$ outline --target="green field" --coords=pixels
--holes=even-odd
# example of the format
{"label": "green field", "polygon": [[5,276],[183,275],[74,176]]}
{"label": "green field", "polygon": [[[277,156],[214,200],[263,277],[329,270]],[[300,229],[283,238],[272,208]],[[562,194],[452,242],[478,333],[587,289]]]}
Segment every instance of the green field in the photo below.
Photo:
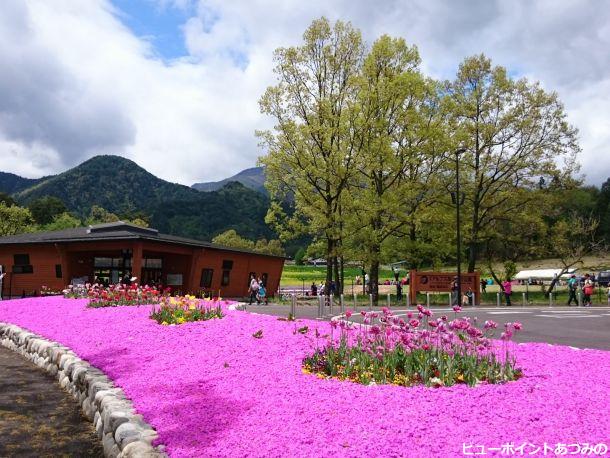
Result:
{"label": "green field", "polygon": [[[307,266],[285,265],[281,279],[281,287],[292,286],[297,286],[302,287],[304,283],[307,290],[313,281],[318,284],[325,279],[326,271],[326,266]],[[356,267],[346,267],[344,271],[345,273],[345,281],[346,287],[350,287],[355,280],[356,276],[361,275],[361,269]],[[380,281],[394,278],[391,269],[381,269],[379,277]],[[400,273],[401,277],[407,274],[403,269]]]}
{"label": "green field", "polygon": [[[325,274],[326,270],[325,266],[307,266],[285,265],[281,279],[281,286],[298,286],[302,287],[304,282],[306,288],[314,281],[318,284],[325,279]],[[603,270],[610,269],[610,255],[584,257],[582,265],[577,266],[579,274]],[[560,261],[553,259],[544,259],[540,260],[521,261],[516,263],[517,270],[557,268],[561,266]],[[361,275],[361,269],[358,267],[345,267],[345,286],[351,288],[351,283],[357,275]],[[394,278],[390,269],[381,267],[379,277],[380,282]],[[499,275],[502,275],[503,268],[500,263],[495,263],[494,268]],[[486,268],[480,266],[479,270],[484,277],[490,277],[489,273]],[[456,270],[455,266],[447,266],[439,270],[451,272]],[[408,273],[404,269],[399,271],[401,279]],[[434,270],[431,268],[423,268],[419,270]]]}
{"label": "green field", "polygon": [[[549,298],[545,296],[539,289],[530,289],[526,296],[524,303],[523,292],[518,290],[513,292],[511,299],[512,305],[516,306],[529,305],[545,306],[550,304]],[[363,295],[360,289],[353,289],[357,293],[356,302],[354,304],[354,297],[351,292],[349,285],[345,294],[345,301],[346,307],[363,306],[368,306],[370,300],[368,295]],[[434,305],[449,306],[449,298],[448,293],[430,293],[430,305]],[[597,288],[592,297],[592,301],[593,305],[609,305],[606,293],[605,288]],[[497,305],[497,294],[488,287],[487,292],[482,294],[481,299],[481,305],[492,306]],[[557,290],[553,295],[553,306],[562,306],[567,304],[568,294],[565,289]],[[391,289],[390,300],[390,305],[394,306],[399,305],[406,306],[406,298],[403,294],[402,300],[398,303],[393,289]],[[274,298],[274,303],[283,304],[288,305],[290,301],[288,296]],[[380,292],[379,306],[387,305],[387,292]],[[417,297],[417,303],[426,305],[427,299],[425,294],[420,293]],[[316,298],[299,298],[300,302],[306,302],[315,303]],[[504,296],[500,295],[500,305],[505,306]],[[339,302],[339,298],[335,296],[335,302],[337,306]]]}

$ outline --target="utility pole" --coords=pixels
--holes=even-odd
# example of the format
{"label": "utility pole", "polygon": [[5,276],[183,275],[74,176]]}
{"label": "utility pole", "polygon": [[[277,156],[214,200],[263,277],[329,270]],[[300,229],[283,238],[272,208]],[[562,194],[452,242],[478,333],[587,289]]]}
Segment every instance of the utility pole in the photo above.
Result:
{"label": "utility pole", "polygon": [[456,173],[456,193],[455,197],[456,205],[456,226],[457,248],[457,291],[458,301],[457,305],[461,305],[462,301],[461,276],[461,233],[460,210],[460,206],[462,202],[462,196],[460,191],[459,168],[459,155],[467,151],[463,148],[460,148],[455,151]]}

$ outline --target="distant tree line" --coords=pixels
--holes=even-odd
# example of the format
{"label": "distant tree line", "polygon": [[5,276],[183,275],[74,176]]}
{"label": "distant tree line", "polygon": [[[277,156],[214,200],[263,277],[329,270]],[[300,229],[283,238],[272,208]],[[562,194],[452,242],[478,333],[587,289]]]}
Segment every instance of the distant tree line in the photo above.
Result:
{"label": "distant tree line", "polygon": [[89,215],[84,218],[80,218],[69,212],[61,199],[53,196],[45,196],[34,200],[26,207],[20,207],[13,198],[4,193],[0,193],[0,236],[13,235],[30,232],[62,230],[96,224],[123,221],[143,227],[148,227],[147,216],[138,213],[117,215],[98,206],[92,206]]}
{"label": "distant tree line", "polygon": [[[0,193],[0,236],[14,235],[29,232],[62,230],[103,223],[122,221],[144,227],[149,227],[148,217],[141,212],[125,213],[118,215],[99,206],[93,205],[88,215],[84,218],[80,218],[69,212],[61,199],[53,196],[45,196],[31,201],[27,207],[20,207],[13,198],[4,193]],[[240,236],[233,228],[214,237],[212,242],[217,244],[261,253],[284,256],[285,251],[279,240],[262,238],[255,241]]]}

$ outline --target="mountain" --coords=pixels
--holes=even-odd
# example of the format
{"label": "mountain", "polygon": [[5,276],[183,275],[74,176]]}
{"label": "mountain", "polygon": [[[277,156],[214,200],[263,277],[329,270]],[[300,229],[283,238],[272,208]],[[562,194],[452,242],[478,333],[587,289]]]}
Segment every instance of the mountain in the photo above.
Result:
{"label": "mountain", "polygon": [[54,196],[60,198],[71,212],[82,218],[88,215],[92,206],[96,205],[118,215],[145,214],[149,219],[150,225],[166,233],[210,241],[215,235],[233,228],[242,236],[252,239],[277,237],[263,221],[270,203],[266,194],[255,192],[238,182],[227,180],[227,184],[215,191],[201,192],[187,186],[168,182],[153,175],[132,161],[120,156],[95,156],[81,164],[58,175],[32,180],[6,173],[0,174],[0,192],[7,192],[22,205],[27,205],[32,201],[45,196]]}
{"label": "mountain", "polygon": [[43,180],[51,177],[47,177],[36,179],[23,178],[23,177],[10,173],[0,172],[0,192],[3,192],[7,194],[12,194],[23,190],[34,185]]}
{"label": "mountain", "polygon": [[252,167],[254,168],[249,168],[242,171],[233,176],[217,182],[208,182],[196,183],[192,185],[192,188],[199,191],[208,192],[218,190],[230,182],[238,182],[247,188],[266,194],[266,190],[264,186],[265,180],[265,172],[263,167]]}
{"label": "mountain", "polygon": [[171,202],[171,205],[160,203],[152,213],[151,225],[163,232],[173,234],[210,240],[216,235],[229,229],[234,229],[239,235],[251,239],[263,238],[278,238],[264,221],[269,205],[269,201],[266,195],[251,190],[238,182],[230,182],[217,191],[203,192],[195,191],[200,195],[198,199],[179,200]]}
{"label": "mountain", "polygon": [[114,213],[128,213],[151,208],[164,201],[195,199],[200,197],[196,191],[186,186],[165,181],[153,175],[130,160],[117,156],[106,155],[94,157],[67,171],[45,179],[28,188],[14,194],[15,199],[22,204],[27,204],[33,200],[47,195],[59,197],[69,210],[81,216],[88,214],[91,206],[98,205]]}

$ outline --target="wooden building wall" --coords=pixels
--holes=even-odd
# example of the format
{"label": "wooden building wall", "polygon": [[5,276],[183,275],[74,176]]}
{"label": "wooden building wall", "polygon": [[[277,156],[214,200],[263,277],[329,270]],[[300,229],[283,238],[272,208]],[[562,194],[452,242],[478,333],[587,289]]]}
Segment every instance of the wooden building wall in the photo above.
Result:
{"label": "wooden building wall", "polygon": [[[89,281],[93,281],[93,257],[120,257],[121,250],[128,249],[133,251],[132,274],[141,279],[142,258],[148,257],[152,258],[159,257],[163,259],[163,283],[166,284],[167,274],[182,274],[183,285],[171,287],[184,293],[190,292],[195,293],[201,290],[202,269],[213,269],[212,285],[205,289],[215,293],[219,291],[223,297],[239,297],[247,295],[250,271],[258,276],[267,273],[267,292],[270,296],[277,291],[283,267],[284,259],[280,258],[213,248],[192,247],[169,243],[150,241],[125,241],[70,242],[59,244],[38,244],[0,245],[0,263],[8,274],[4,279],[3,294],[7,297],[10,287],[13,296],[20,296],[24,290],[27,296],[39,291],[43,285],[55,290],[60,290],[66,287],[72,278],[89,276]],[[13,274],[12,270],[14,254],[28,254],[34,273]],[[228,285],[221,285],[224,261],[233,261]],[[56,265],[61,265],[62,278],[56,278]]]}

